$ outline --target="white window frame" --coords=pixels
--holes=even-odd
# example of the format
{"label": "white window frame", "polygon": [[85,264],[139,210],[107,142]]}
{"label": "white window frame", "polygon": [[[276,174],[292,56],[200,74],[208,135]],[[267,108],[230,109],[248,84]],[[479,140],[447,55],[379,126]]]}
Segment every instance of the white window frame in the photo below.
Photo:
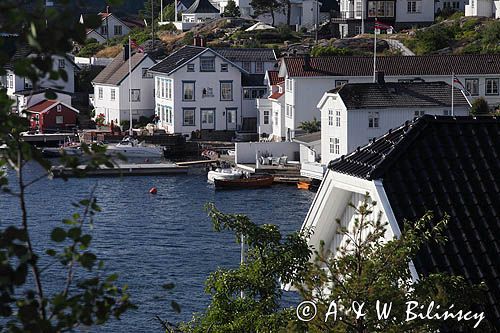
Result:
{"label": "white window frame", "polygon": [[328,112],[328,125],[331,127],[333,127],[334,123],[334,111],[333,109],[329,109]]}
{"label": "white window frame", "polygon": [[285,84],[285,90],[288,92],[293,92],[293,81],[294,80],[287,78]]}
{"label": "white window frame", "polygon": [[264,73],[264,62],[260,61],[256,61],[258,62],[255,62],[255,73],[262,74],[260,73]]}
{"label": "white window frame", "polygon": [[335,139],[334,137],[330,137],[329,140],[329,150],[330,154],[335,154],[335,150],[334,139]]}
{"label": "white window frame", "polygon": [[[196,120],[195,121],[196,115],[196,109],[194,108],[183,108],[183,126],[195,126]],[[192,113],[192,123],[191,121],[189,122],[186,121],[186,113],[188,112]]]}
{"label": "white window frame", "polygon": [[194,63],[188,63],[187,66],[187,72],[193,72],[195,71],[195,67]]}
{"label": "white window frame", "polygon": [[141,89],[129,89],[129,98],[131,102],[140,102],[141,100]]}
{"label": "white window frame", "polygon": [[232,101],[233,99],[233,82],[231,81],[220,81],[220,101]]}
{"label": "white window frame", "polygon": [[215,58],[214,56],[206,57],[202,57],[204,56],[200,57],[200,71],[203,72],[215,72]]}
{"label": "white window frame", "polygon": [[[182,100],[185,101],[195,101],[195,81],[183,81],[182,84]],[[186,98],[186,88],[190,87],[191,85],[192,87],[192,99]]]}
{"label": "white window frame", "polygon": [[264,125],[268,125],[270,122],[270,110],[264,110],[263,113],[263,123]]}
{"label": "white window frame", "polygon": [[228,72],[228,64],[226,63],[222,63],[221,66],[221,72]]}
{"label": "white window frame", "polygon": [[242,68],[246,71],[250,73],[251,73],[251,62],[249,61],[243,61],[242,64]]}
{"label": "white window frame", "polygon": [[101,100],[103,99],[103,87],[98,87],[98,99]]}
{"label": "white window frame", "polygon": [[336,127],[340,127],[341,125],[341,112],[340,110],[336,110]]}
{"label": "white window frame", "polygon": [[237,109],[228,109],[226,110],[227,116],[227,124],[236,124],[237,120],[236,122],[237,113]]}
{"label": "white window frame", "polygon": [[467,92],[472,96],[479,96],[479,79],[477,78],[467,78],[469,79],[465,79],[465,87]]}
{"label": "white window frame", "polygon": [[375,111],[370,111],[368,114],[368,128],[379,128],[380,123],[379,112]]}
{"label": "white window frame", "polygon": [[113,87],[110,91],[110,99],[111,101],[115,101],[116,97],[116,91]]}
{"label": "white window frame", "polygon": [[64,116],[62,115],[57,115],[55,118],[56,124],[64,124]]}
{"label": "white window frame", "polygon": [[499,86],[500,80],[497,78],[486,78],[485,81],[485,95],[492,96],[499,95]]}
{"label": "white window frame", "polygon": [[338,138],[334,138],[334,152],[335,150],[334,154],[339,155],[340,153],[340,139]]}

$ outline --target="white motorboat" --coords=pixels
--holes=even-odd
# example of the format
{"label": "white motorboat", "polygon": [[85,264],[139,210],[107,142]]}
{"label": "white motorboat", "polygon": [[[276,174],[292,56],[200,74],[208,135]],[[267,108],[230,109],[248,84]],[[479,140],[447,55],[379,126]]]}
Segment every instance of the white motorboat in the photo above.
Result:
{"label": "white motorboat", "polygon": [[209,171],[207,177],[209,182],[214,183],[215,180],[231,180],[238,179],[242,177],[243,173],[241,170],[234,168],[228,165],[223,165],[220,167],[218,167],[214,170]]}
{"label": "white motorboat", "polygon": [[154,146],[147,146],[135,139],[125,138],[119,143],[115,145],[107,145],[107,152],[113,155],[121,154],[126,157],[133,158],[135,157],[140,158],[160,158],[164,156],[164,151],[162,147]]}

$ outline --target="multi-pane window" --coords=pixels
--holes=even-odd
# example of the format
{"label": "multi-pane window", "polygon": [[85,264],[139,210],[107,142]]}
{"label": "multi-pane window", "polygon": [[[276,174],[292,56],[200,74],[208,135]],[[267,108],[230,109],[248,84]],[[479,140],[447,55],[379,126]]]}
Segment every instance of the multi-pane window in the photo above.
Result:
{"label": "multi-pane window", "polygon": [[8,75],[7,78],[7,84],[8,88],[13,88],[14,86],[14,75]]}
{"label": "multi-pane window", "polygon": [[230,81],[221,81],[220,84],[220,100],[223,101],[231,101],[233,100],[232,87],[232,82]]}
{"label": "multi-pane window", "polygon": [[98,99],[102,100],[103,98],[103,89],[104,88],[100,87],[98,89]]}
{"label": "multi-pane window", "polygon": [[465,79],[465,87],[468,93],[472,96],[478,96],[479,94],[479,79]]}
{"label": "multi-pane window", "polygon": [[200,57],[200,71],[205,72],[211,72],[215,71],[215,57]]}
{"label": "multi-pane window", "polygon": [[156,96],[160,98],[172,99],[173,88],[171,79],[165,78],[157,77],[156,86]]}
{"label": "multi-pane window", "polygon": [[336,138],[329,138],[329,151],[332,155],[333,154],[335,153],[335,149],[334,140]]}
{"label": "multi-pane window", "polygon": [[228,64],[226,63],[222,63],[221,66],[221,72],[228,72]]}
{"label": "multi-pane window", "polygon": [[64,122],[64,118],[61,114],[61,116],[56,116],[56,124],[63,124]]}
{"label": "multi-pane window", "polygon": [[186,101],[194,101],[195,99],[195,82],[190,82],[187,81],[183,82],[183,100]]}
{"label": "multi-pane window", "polygon": [[340,153],[340,139],[338,138],[334,138],[334,154],[335,154],[339,155]]}
{"label": "multi-pane window", "polygon": [[443,110],[443,115],[446,116],[450,116],[451,115],[451,111],[449,110]]}
{"label": "multi-pane window", "polygon": [[411,14],[416,13],[421,13],[422,3],[422,1],[420,0],[416,0],[418,1],[408,1],[407,4],[407,12]]}
{"label": "multi-pane window", "polygon": [[250,73],[251,71],[251,62],[247,61],[243,61],[242,64],[242,68],[246,71]]}
{"label": "multi-pane window", "polygon": [[230,124],[235,124],[236,122],[236,110],[234,109],[228,109],[227,112],[227,123]]}
{"label": "multi-pane window", "polygon": [[379,126],[379,112],[369,112],[368,117],[368,127],[371,128],[378,128]]}
{"label": "multi-pane window", "polygon": [[102,25],[100,28],[101,32],[101,35],[107,35],[107,27],[106,25]]}
{"label": "multi-pane window", "polygon": [[273,125],[276,126],[278,125],[278,119],[279,119],[278,117],[279,115],[277,111],[273,112]]}
{"label": "multi-pane window", "polygon": [[189,63],[188,65],[187,63],[187,72],[194,72],[195,68],[194,64],[193,63]]}
{"label": "multi-pane window", "polygon": [[341,113],[338,109],[336,112],[336,126],[339,127],[341,126]]}
{"label": "multi-pane window", "polygon": [[267,91],[266,89],[258,88],[253,89],[249,88],[245,88],[244,90],[243,88],[243,98],[246,99],[257,99],[262,98],[266,95]]}
{"label": "multi-pane window", "polygon": [[293,117],[293,106],[289,104],[286,104],[285,109],[285,113],[286,117],[291,118]]}
{"label": "multi-pane window", "polygon": [[114,28],[114,35],[122,35],[122,26],[120,25],[115,25]]}
{"label": "multi-pane window", "polygon": [[58,67],[62,69],[65,68],[65,59],[59,59],[58,62]]}
{"label": "multi-pane window", "polygon": [[269,124],[270,112],[269,110],[264,110],[263,115],[263,124],[265,125]]}
{"label": "multi-pane window", "polygon": [[114,101],[116,97],[116,91],[115,89],[111,89],[110,93],[110,97],[111,101]]}
{"label": "multi-pane window", "polygon": [[416,117],[420,117],[424,115],[425,115],[425,111],[419,110],[415,111],[414,112],[414,116]]}
{"label": "multi-pane window", "polygon": [[377,17],[379,18],[384,17],[394,17],[394,1],[368,1],[368,17]]}
{"label": "multi-pane window", "polygon": [[499,79],[494,79],[490,78],[485,80],[486,85],[486,95],[498,95],[499,93]]}
{"label": "multi-pane window", "polygon": [[184,109],[183,110],[183,125],[186,126],[194,126],[195,124],[195,109],[193,108],[186,109],[188,108]]}
{"label": "multi-pane window", "polygon": [[286,91],[291,92],[293,91],[293,80],[287,78],[285,83],[285,87]]}
{"label": "multi-pane window", "polygon": [[264,63],[259,61],[255,63],[255,73],[264,73]]}
{"label": "multi-pane window", "polygon": [[333,126],[334,124],[334,110],[328,110],[328,124],[329,126]]}
{"label": "multi-pane window", "polygon": [[31,89],[33,87],[32,83],[29,79],[25,79],[24,83],[25,82],[24,86],[25,88],[26,89]]}
{"label": "multi-pane window", "polygon": [[132,102],[140,102],[140,89],[131,89],[130,92],[130,98]]}

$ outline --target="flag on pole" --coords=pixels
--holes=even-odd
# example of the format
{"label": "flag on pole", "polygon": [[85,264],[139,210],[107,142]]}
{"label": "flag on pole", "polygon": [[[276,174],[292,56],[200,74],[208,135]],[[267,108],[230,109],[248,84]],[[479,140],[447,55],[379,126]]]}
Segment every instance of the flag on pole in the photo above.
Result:
{"label": "flag on pole", "polygon": [[453,83],[454,85],[458,85],[459,89],[463,91],[465,94],[469,94],[469,93],[466,89],[465,87],[459,79],[454,75],[453,76]]}
{"label": "flag on pole", "polygon": [[130,40],[130,42],[131,48],[136,49],[140,53],[144,53],[144,48],[137,44],[138,43],[134,40]]}

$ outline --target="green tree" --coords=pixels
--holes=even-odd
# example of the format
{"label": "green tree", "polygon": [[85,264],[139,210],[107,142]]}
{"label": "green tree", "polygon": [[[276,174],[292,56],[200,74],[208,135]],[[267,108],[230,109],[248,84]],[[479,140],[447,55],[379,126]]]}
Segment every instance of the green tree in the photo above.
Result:
{"label": "green tree", "polygon": [[[427,332],[438,331],[443,322],[418,319],[406,322],[407,302],[414,301],[427,305],[433,300],[443,309],[448,309],[452,303],[458,309],[469,310],[475,304],[481,304],[483,286],[470,286],[462,277],[443,274],[432,274],[427,277],[419,277],[419,281],[414,282],[409,266],[421,248],[430,242],[445,243],[444,231],[447,224],[447,218],[436,222],[430,212],[414,223],[406,222],[401,237],[385,241],[387,223],[382,221],[381,214],[374,214],[376,203],[367,195],[358,207],[349,205],[355,212],[353,225],[349,229],[336,220],[339,238],[346,240],[332,253],[323,242],[315,253],[315,261],[308,264],[303,284],[299,286],[300,293],[307,300],[314,300],[317,305],[318,315],[307,325],[308,332]],[[392,305],[389,318],[383,320],[379,319],[376,311],[377,301]],[[449,320],[445,323],[455,331],[471,331],[473,324]],[[357,305],[352,303],[363,304],[364,316],[358,316],[351,310]],[[337,307],[336,317],[325,314],[335,308],[332,304]],[[479,327],[487,328],[486,320]]]}
{"label": "green tree", "polygon": [[[163,13],[163,20],[166,21],[174,21],[175,15],[175,4],[173,3],[171,3],[164,8]],[[182,16],[182,13],[179,12],[178,15],[177,20],[181,20]]]}
{"label": "green tree", "polygon": [[473,115],[481,115],[488,114],[490,111],[489,105],[487,101],[482,97],[479,97],[472,102],[472,105],[470,113]]}
{"label": "green tree", "polygon": [[[11,112],[12,100],[8,98],[5,90],[0,90],[0,147],[0,166],[8,165],[16,173],[15,184],[10,184],[5,172],[0,167],[0,190],[3,195],[12,195],[18,200],[21,214],[19,222],[11,225],[2,225],[0,232],[0,298],[0,331],[5,332],[66,332],[81,326],[102,325],[113,317],[118,318],[127,310],[133,307],[125,286],[116,284],[117,275],[104,271],[104,265],[90,249],[92,236],[88,229],[94,222],[94,216],[100,209],[92,193],[87,198],[74,205],[78,211],[50,232],[52,243],[43,248],[33,243],[30,231],[30,216],[26,202],[26,195],[33,184],[52,175],[51,163],[42,157],[39,150],[22,140],[21,133],[29,128],[27,119]],[[15,60],[13,66],[15,74],[30,79],[35,89],[39,86],[40,78],[68,80],[66,71],[52,67],[52,55],[64,55],[72,50],[74,43],[83,44],[86,38],[85,29],[97,27],[100,21],[97,16],[86,20],[85,25],[79,24],[70,8],[64,6],[58,10],[46,9],[38,2],[27,10],[15,0],[3,0],[0,4],[0,20],[3,32],[15,34],[16,47],[31,47],[34,56]],[[105,148],[94,145],[90,147],[83,144],[82,151],[89,157],[85,170],[76,169],[81,162],[75,157],[63,156],[60,164],[82,174],[101,165],[114,166],[105,154]],[[58,290],[48,291],[43,282],[43,268],[39,266],[41,256],[51,265],[59,265],[65,281]],[[9,57],[8,49],[3,47],[12,38],[3,34],[0,38],[0,75],[5,75],[4,65]],[[25,168],[29,161],[39,164],[42,171],[34,178],[26,179]],[[54,92],[48,92],[46,98],[54,98]],[[75,275],[84,277],[75,281]]]}
{"label": "green tree", "polygon": [[241,16],[241,12],[240,11],[239,6],[237,6],[234,0],[229,0],[225,8],[224,7],[223,17],[239,17]]}
{"label": "green tree", "polygon": [[276,11],[280,10],[282,7],[281,3],[277,0],[252,0],[250,3],[254,11],[254,17],[256,17],[263,14],[270,14],[272,18],[272,23],[270,24],[274,26],[275,22],[275,15]]}
{"label": "green tree", "polygon": [[307,133],[312,133],[317,132],[321,130],[321,122],[314,117],[313,120],[309,121],[304,121],[299,124],[298,128],[302,129],[303,130]]}
{"label": "green tree", "polygon": [[268,224],[258,225],[250,221],[248,217],[238,214],[223,214],[212,204],[208,204],[206,208],[211,219],[215,230],[219,232],[227,230],[235,233],[236,239],[240,243],[242,235],[247,249],[245,262],[238,267],[233,269],[221,268],[210,274],[206,282],[206,292],[210,294],[212,299],[210,304],[202,314],[194,317],[192,321],[181,326],[183,331],[200,333],[213,332],[284,332],[289,322],[296,322],[295,311],[290,308],[283,309],[279,306],[282,294],[281,283],[286,284],[295,282],[305,264],[309,260],[311,253],[303,234],[294,233],[283,238],[277,226]]}
{"label": "green tree", "polygon": [[338,48],[334,46],[325,46],[317,45],[312,48],[311,52],[311,56],[315,57],[322,56],[329,56],[348,55],[352,55],[352,51],[350,49],[346,48]]}

